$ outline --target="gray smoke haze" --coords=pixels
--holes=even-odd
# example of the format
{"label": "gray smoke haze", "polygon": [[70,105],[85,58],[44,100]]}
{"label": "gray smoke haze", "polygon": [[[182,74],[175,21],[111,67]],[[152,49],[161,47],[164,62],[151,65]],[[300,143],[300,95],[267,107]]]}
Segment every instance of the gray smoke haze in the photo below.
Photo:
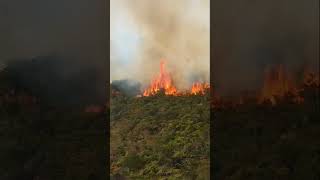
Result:
{"label": "gray smoke haze", "polygon": [[209,81],[210,71],[209,43],[210,39],[210,24],[209,0],[203,0],[199,1],[193,0],[178,0],[174,1],[170,0],[155,1],[145,0],[111,0],[111,15],[110,19],[111,23],[111,80],[124,79],[130,78],[138,80],[144,85],[148,84],[153,77],[158,74],[160,61],[162,58],[166,60],[166,66],[168,70],[172,75],[176,85],[180,88],[188,88],[193,80]]}
{"label": "gray smoke haze", "polygon": [[[48,79],[47,83],[50,89],[65,90],[65,95],[74,95],[73,91],[81,91],[86,95],[86,91],[92,96],[91,90],[86,90],[90,87],[94,91],[106,91],[105,85],[109,78],[107,58],[107,34],[108,28],[106,2],[105,0],[32,0],[25,1],[12,0],[2,0],[0,3],[0,20],[1,24],[0,33],[0,70],[7,64],[17,63],[26,66],[25,64],[31,64],[31,66],[35,66],[32,60],[45,61],[35,68],[40,71],[36,76],[38,81]],[[58,83],[61,87],[53,87],[48,78],[52,76],[59,77],[62,82],[68,81],[70,83]],[[24,77],[26,87],[35,83],[27,81],[35,76],[30,77]],[[26,68],[22,67],[19,75],[26,74],[22,71],[30,71]],[[71,83],[78,83],[77,88],[71,88]],[[80,95],[76,95],[71,98],[77,99],[81,99]],[[46,69],[50,69],[51,74],[46,73]],[[88,79],[95,82],[87,84]],[[71,91],[66,89],[74,89]],[[98,78],[91,78],[93,76]],[[40,92],[44,94],[47,92]],[[54,61],[49,63],[48,61]]]}
{"label": "gray smoke haze", "polygon": [[39,56],[47,56],[53,54],[77,61],[73,66],[79,66],[79,70],[85,67],[92,66],[106,66],[106,35],[107,33],[105,0],[57,0],[53,1],[47,0],[31,0],[27,1],[9,0],[0,1],[0,19],[1,23],[0,34],[0,61],[3,62],[13,59],[27,59]]}
{"label": "gray smoke haze", "polygon": [[239,92],[243,90],[255,90],[261,87],[263,76],[263,70],[269,65],[282,63],[292,73],[301,76],[301,69],[306,65],[312,68],[314,72],[319,72],[319,0],[308,0],[304,1],[298,0],[275,0],[261,1],[247,0],[243,1],[231,0],[216,0],[211,2],[213,9],[211,9],[212,33],[212,41],[213,65],[212,69],[213,77],[213,81],[217,88],[218,94],[230,94]]}

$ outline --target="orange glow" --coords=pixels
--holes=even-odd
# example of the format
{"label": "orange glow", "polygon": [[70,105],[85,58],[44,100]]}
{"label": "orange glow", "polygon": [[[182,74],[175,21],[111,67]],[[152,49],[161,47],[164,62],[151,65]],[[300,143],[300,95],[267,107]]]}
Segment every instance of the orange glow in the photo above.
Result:
{"label": "orange glow", "polygon": [[197,83],[193,83],[191,90],[191,94],[196,95],[201,94],[201,95],[205,94],[205,91],[210,88],[210,85],[208,83],[204,83],[196,82]]}
{"label": "orange glow", "polygon": [[207,92],[205,91],[210,88],[210,87],[209,83],[203,83],[197,82],[193,83],[193,84],[190,90],[186,92],[178,91],[174,84],[172,79],[170,75],[166,70],[165,65],[165,61],[161,59],[160,64],[160,71],[159,75],[152,80],[148,88],[144,90],[143,95],[144,96],[151,96],[156,94],[161,91],[162,89],[166,96],[167,95],[177,96],[184,95],[203,95]]}
{"label": "orange glow", "polygon": [[277,98],[282,98],[286,95],[290,94],[292,96],[292,100],[297,103],[301,103],[303,102],[303,98],[299,96],[299,91],[295,84],[293,82],[291,78],[283,66],[282,64],[276,66],[270,67],[266,69],[264,78],[264,82],[260,98],[259,98],[261,103],[262,102],[266,100],[269,100],[274,106],[277,102]]}
{"label": "orange glow", "polygon": [[289,91],[290,85],[290,83],[282,65],[278,65],[278,66],[272,68],[268,68],[265,72],[265,75],[261,95],[261,100],[266,100],[266,99],[270,100],[274,105],[276,102],[275,96],[276,97],[280,97],[284,96],[285,93]]}
{"label": "orange glow", "polygon": [[282,97],[293,87],[291,82],[287,73],[282,65],[277,65],[279,66],[269,67],[267,68],[264,75],[264,79],[260,100],[262,101],[266,100],[270,100],[272,104],[276,104],[276,97]]}
{"label": "orange glow", "polygon": [[146,96],[154,95],[160,91],[162,89],[166,95],[177,95],[177,90],[175,86],[174,87],[173,82],[169,73],[167,71],[166,73],[165,65],[165,61],[163,60],[161,60],[160,65],[160,72],[158,76],[154,79],[152,81],[149,87],[144,91],[143,95]]}
{"label": "orange glow", "polygon": [[308,86],[310,86],[314,85],[319,87],[319,74],[317,74],[311,71],[310,69],[306,68],[305,67],[303,79],[303,83]]}

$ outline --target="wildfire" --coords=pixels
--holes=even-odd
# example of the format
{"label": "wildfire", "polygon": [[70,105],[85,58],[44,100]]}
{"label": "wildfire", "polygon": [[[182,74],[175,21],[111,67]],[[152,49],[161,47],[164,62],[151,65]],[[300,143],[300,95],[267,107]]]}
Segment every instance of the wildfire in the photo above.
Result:
{"label": "wildfire", "polygon": [[291,78],[283,66],[282,64],[275,66],[267,68],[265,72],[264,82],[260,99],[260,102],[267,100],[270,100],[272,104],[276,104],[277,98],[283,98],[286,94],[290,93],[295,96],[298,96],[298,92],[295,86],[291,80]]}
{"label": "wildfire", "polygon": [[144,90],[143,95],[144,96],[151,96],[156,94],[162,90],[166,95],[178,96],[181,95],[204,95],[207,89],[211,88],[210,87],[209,83],[205,83],[197,82],[193,83],[193,84],[189,92],[182,92],[178,91],[176,87],[174,86],[173,81],[169,73],[166,71],[165,66],[165,61],[161,59],[160,64],[160,71],[159,75],[152,80],[148,88]]}
{"label": "wildfire", "polygon": [[177,94],[177,90],[175,86],[174,87],[173,82],[169,73],[167,71],[166,73],[165,65],[165,61],[163,60],[161,60],[160,65],[160,72],[158,76],[154,79],[152,81],[149,87],[149,88],[146,89],[143,94],[144,96],[148,96],[153,95],[159,92],[160,90],[164,90],[164,93],[167,95],[175,95]]}
{"label": "wildfire", "polygon": [[208,83],[204,83],[196,82],[197,83],[193,83],[191,90],[191,94],[195,95],[202,94],[202,95],[206,93],[204,92],[211,87],[210,86]]}
{"label": "wildfire", "polygon": [[[290,98],[292,102],[300,104],[304,102],[304,98],[301,96],[301,92],[304,91],[304,87],[300,83],[300,87],[298,82],[293,83],[293,79],[285,69],[283,65],[278,65],[271,67],[267,68],[265,72],[264,82],[261,94],[259,98],[260,103],[266,101],[264,100],[269,100],[273,105],[277,104],[277,101],[282,99],[285,97]],[[305,69],[303,75],[303,82],[304,86],[309,86],[319,87],[319,77],[313,72],[309,69]]]}
{"label": "wildfire", "polygon": [[276,97],[282,97],[288,92],[292,89],[293,86],[287,73],[282,65],[277,65],[279,66],[271,67],[267,68],[265,72],[264,82],[260,99],[261,101],[268,100],[270,100],[274,105],[276,102]]}
{"label": "wildfire", "polygon": [[[217,94],[213,94],[212,104],[214,108],[235,107],[248,104],[254,104],[256,103],[261,104],[269,101],[272,105],[276,105],[280,103],[291,102],[289,103],[303,104],[305,100],[303,94],[306,88],[310,87],[315,88],[313,87],[319,88],[319,76],[315,73],[307,69],[304,70],[303,77],[300,81],[292,81],[298,79],[293,77],[286,69],[282,64],[276,65],[267,67],[264,73],[264,79],[262,87],[260,92],[253,91],[249,91],[244,94],[241,94],[240,97],[233,97],[227,98],[218,96]],[[160,72],[151,82],[148,88],[144,90],[143,94],[139,96],[151,96],[156,94],[161,91],[163,91],[165,95],[179,96],[186,95],[205,95],[210,87],[210,83],[202,82],[198,81],[193,83],[189,90],[185,91],[180,91],[176,88],[170,75],[165,68],[165,62],[163,59],[160,63]]]}

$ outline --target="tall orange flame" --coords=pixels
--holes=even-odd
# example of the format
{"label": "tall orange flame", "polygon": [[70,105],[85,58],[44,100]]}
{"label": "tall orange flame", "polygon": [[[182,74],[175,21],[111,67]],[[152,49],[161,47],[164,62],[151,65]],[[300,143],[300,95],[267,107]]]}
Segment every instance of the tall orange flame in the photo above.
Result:
{"label": "tall orange flame", "polygon": [[264,78],[264,82],[261,94],[260,101],[270,100],[272,104],[276,104],[277,102],[276,97],[281,98],[285,96],[289,92],[293,95],[298,96],[298,93],[296,88],[291,79],[291,78],[283,66],[284,65],[280,65],[269,67],[266,69]]}
{"label": "tall orange flame", "polygon": [[166,71],[165,66],[165,62],[166,61],[162,60],[160,62],[160,72],[158,76],[154,79],[152,81],[149,87],[145,90],[143,94],[144,96],[148,96],[153,95],[157,93],[162,89],[166,95],[175,95],[177,94],[177,90],[175,86],[174,87],[173,82],[169,73],[167,72]]}

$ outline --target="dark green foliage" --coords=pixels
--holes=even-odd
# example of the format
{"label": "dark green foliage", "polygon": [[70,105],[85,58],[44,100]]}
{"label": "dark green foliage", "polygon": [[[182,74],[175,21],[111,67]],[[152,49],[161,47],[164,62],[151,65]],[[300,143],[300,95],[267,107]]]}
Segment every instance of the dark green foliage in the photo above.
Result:
{"label": "dark green foliage", "polygon": [[123,96],[117,96],[112,99],[111,104],[111,171],[112,175],[121,174],[132,179],[209,179],[209,121],[210,113],[208,96],[182,96],[178,97],[172,96],[166,96],[162,94],[155,95],[157,96],[136,98],[130,98]]}
{"label": "dark green foliage", "polygon": [[132,170],[137,170],[141,169],[144,165],[143,159],[140,157],[136,155],[129,155],[124,159],[123,164],[123,166],[128,168]]}

